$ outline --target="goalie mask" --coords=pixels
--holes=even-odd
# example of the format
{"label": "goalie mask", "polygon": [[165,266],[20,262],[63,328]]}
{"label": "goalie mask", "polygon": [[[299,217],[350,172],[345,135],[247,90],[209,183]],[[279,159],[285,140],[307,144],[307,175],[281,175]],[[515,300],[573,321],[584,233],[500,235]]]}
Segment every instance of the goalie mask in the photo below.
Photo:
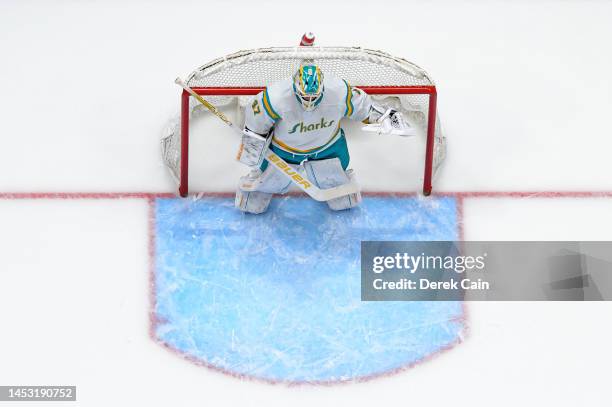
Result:
{"label": "goalie mask", "polygon": [[294,75],[293,78],[293,89],[298,101],[306,111],[313,111],[323,98],[323,74],[317,65],[302,65]]}

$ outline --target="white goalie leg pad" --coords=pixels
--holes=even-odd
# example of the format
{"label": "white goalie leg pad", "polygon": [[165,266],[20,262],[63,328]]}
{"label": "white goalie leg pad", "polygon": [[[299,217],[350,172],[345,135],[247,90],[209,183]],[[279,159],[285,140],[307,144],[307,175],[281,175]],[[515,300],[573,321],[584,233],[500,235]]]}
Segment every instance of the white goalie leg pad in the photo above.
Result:
{"label": "white goalie leg pad", "polygon": [[[258,169],[254,169],[248,174],[240,178],[239,188],[244,191],[256,191],[274,194],[285,194],[291,185],[291,181],[284,176],[281,172],[276,169],[270,164],[263,172]],[[290,164],[293,169],[299,172],[296,165]]]}
{"label": "white goalie leg pad", "polygon": [[[345,172],[342,168],[341,161],[337,158],[313,161],[305,161],[304,166],[306,174],[310,181],[322,189],[326,189],[336,187],[350,182],[355,179],[354,173],[351,169]],[[349,209],[358,205],[361,201],[361,194],[358,192],[327,201],[328,206],[333,210],[342,210]]]}
{"label": "white goalie leg pad", "polygon": [[255,214],[260,214],[266,212],[274,194],[256,191],[243,191],[239,188],[236,193],[235,202],[235,207],[244,212]]}
{"label": "white goalie leg pad", "polygon": [[[277,170],[273,166],[269,165],[263,172],[258,169],[253,170],[245,176],[241,177],[239,187],[236,193],[235,206],[242,211],[256,214],[265,212],[270,204],[273,194],[282,194],[286,193],[292,183]],[[290,165],[295,169],[296,165]]]}

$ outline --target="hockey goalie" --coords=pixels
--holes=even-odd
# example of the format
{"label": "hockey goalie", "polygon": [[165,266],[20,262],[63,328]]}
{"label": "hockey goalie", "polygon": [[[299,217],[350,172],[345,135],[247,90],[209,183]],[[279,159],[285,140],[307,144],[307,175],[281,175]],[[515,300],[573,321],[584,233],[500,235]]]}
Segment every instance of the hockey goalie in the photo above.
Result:
{"label": "hockey goalie", "polygon": [[[401,112],[375,103],[370,96],[341,78],[326,74],[312,61],[304,61],[292,77],[269,85],[265,90],[256,95],[252,103],[245,108],[245,120],[240,147],[237,158],[242,163],[252,168],[250,173],[242,177],[235,197],[235,207],[244,212],[258,214],[266,211],[274,194],[285,194],[293,183],[264,157],[269,149],[290,165],[293,170],[321,189],[328,189],[355,182],[355,172],[348,168],[350,160],[345,133],[340,123],[344,118],[367,123],[366,129],[381,134],[408,136],[414,134]],[[328,200],[327,204],[331,210],[345,210],[359,205],[362,197],[358,191]]]}

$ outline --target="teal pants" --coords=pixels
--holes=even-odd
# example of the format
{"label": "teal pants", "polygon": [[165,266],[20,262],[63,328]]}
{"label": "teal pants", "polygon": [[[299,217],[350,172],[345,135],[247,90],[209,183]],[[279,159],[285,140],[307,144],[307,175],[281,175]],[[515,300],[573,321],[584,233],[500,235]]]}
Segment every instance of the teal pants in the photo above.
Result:
{"label": "teal pants", "polygon": [[[350,159],[345,136],[343,130],[341,130],[342,134],[340,138],[330,146],[323,150],[310,154],[299,154],[289,153],[272,145],[271,146],[272,151],[287,162],[293,164],[299,164],[305,160],[319,160],[335,158],[339,158],[342,167],[345,171],[349,165]],[[262,172],[268,167],[268,161],[264,160],[260,168]]]}

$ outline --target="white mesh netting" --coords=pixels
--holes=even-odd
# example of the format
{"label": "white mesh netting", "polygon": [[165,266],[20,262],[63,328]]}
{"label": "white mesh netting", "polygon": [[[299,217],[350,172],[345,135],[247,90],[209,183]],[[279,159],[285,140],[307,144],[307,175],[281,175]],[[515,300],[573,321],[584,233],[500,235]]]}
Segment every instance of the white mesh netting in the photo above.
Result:
{"label": "white mesh netting", "polygon": [[[217,88],[264,87],[274,82],[290,77],[304,60],[311,60],[322,68],[324,73],[330,73],[345,79],[353,86],[362,87],[384,86],[405,87],[434,86],[433,82],[426,72],[417,66],[403,59],[394,57],[383,52],[353,47],[279,47],[241,51],[215,60],[198,68],[187,77],[186,82],[192,88],[210,87]],[[409,122],[423,137],[427,137],[427,125],[429,101],[429,95],[425,93],[416,94],[379,95],[370,93],[379,103],[402,110]],[[164,161],[177,181],[181,182],[180,166],[181,156],[180,117],[170,123],[162,140],[162,152]],[[235,103],[238,110],[238,126],[242,126],[242,110],[251,100],[252,96],[206,95],[206,99],[216,106],[227,106]],[[436,114],[435,139],[432,170],[433,176],[443,160],[446,152],[446,141]],[[191,98],[190,105],[190,117],[181,120],[189,120],[206,111],[198,102]]]}

